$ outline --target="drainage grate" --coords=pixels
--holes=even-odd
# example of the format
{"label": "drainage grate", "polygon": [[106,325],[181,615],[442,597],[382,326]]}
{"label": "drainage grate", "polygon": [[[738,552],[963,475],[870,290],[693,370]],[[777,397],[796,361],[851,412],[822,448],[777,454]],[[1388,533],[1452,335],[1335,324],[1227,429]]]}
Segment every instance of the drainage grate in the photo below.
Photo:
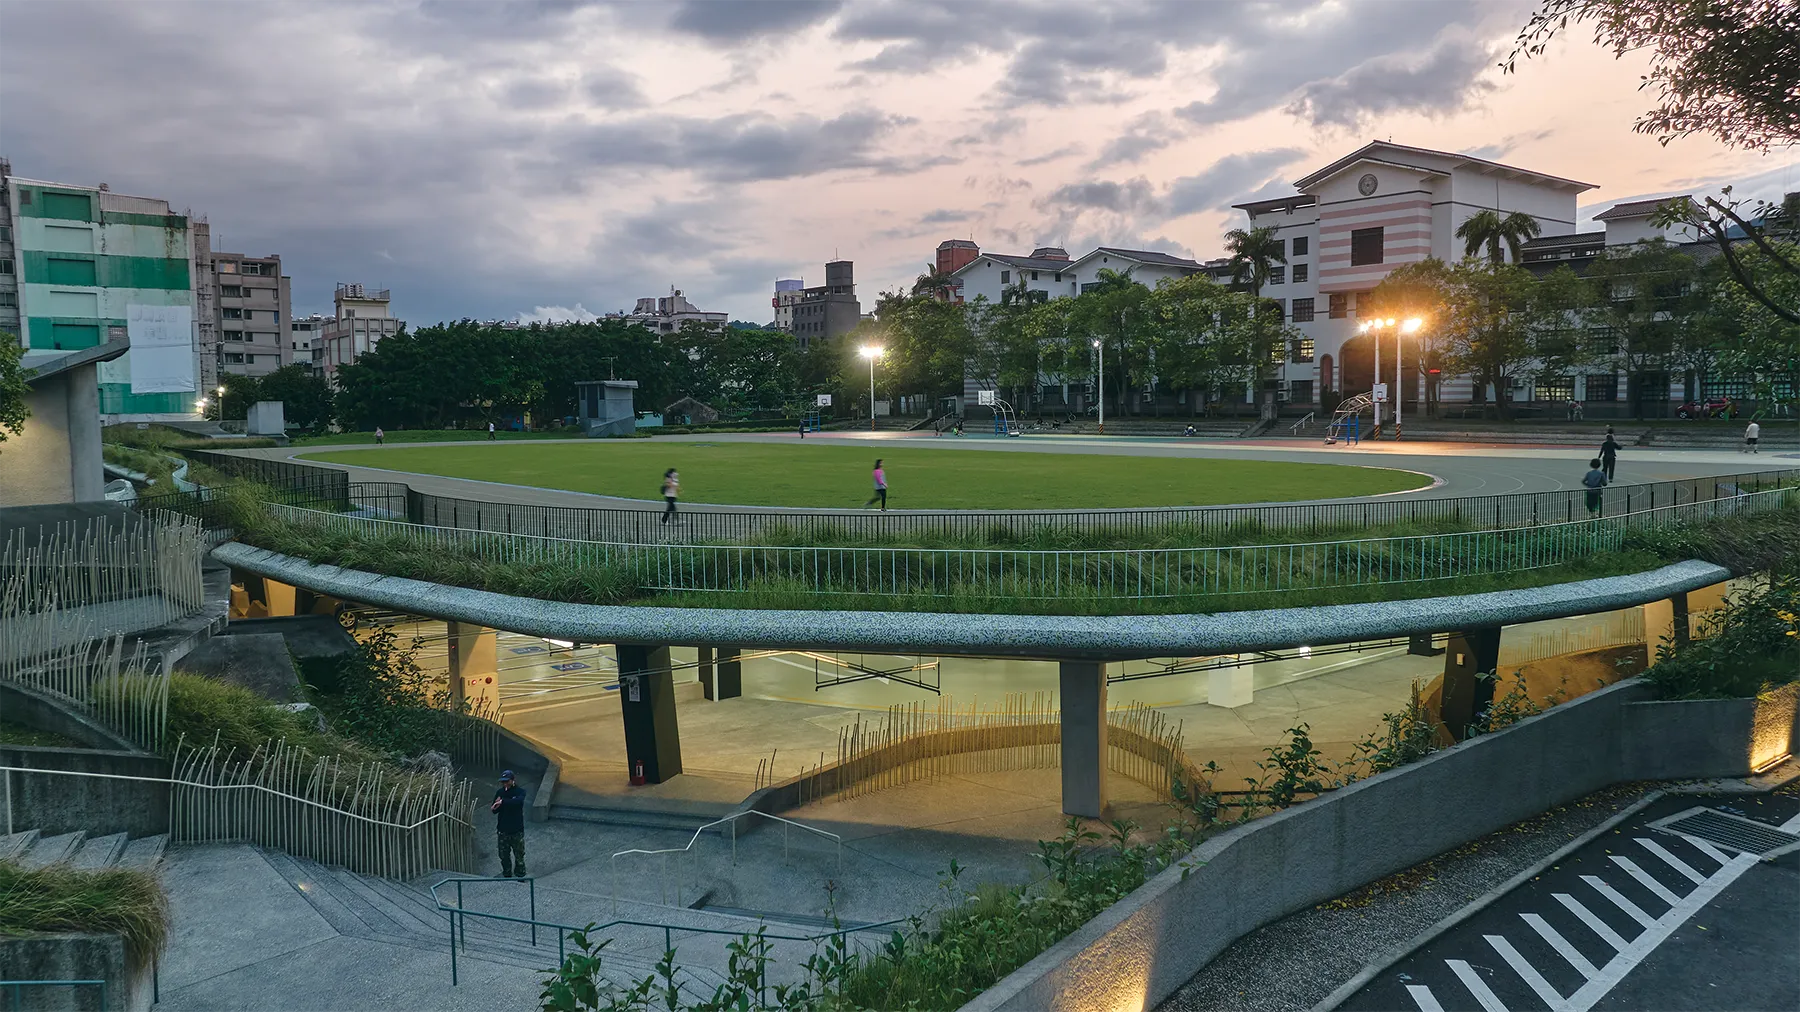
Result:
{"label": "drainage grate", "polygon": [[1702,807],[1695,807],[1652,823],[1651,828],[1674,834],[1697,838],[1721,847],[1744,853],[1761,855],[1800,843],[1800,836],[1760,822]]}

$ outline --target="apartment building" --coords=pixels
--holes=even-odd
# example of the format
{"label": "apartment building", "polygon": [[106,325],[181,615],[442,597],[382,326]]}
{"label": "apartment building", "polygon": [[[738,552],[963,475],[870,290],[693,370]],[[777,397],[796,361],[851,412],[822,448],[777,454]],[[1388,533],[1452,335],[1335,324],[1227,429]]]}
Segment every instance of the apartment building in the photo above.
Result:
{"label": "apartment building", "polygon": [[307,316],[290,318],[289,335],[288,362],[299,364],[317,372],[321,367],[321,362],[315,360],[315,356],[322,352],[323,331],[334,318],[315,313]]}
{"label": "apartment building", "polygon": [[785,333],[794,334],[794,304],[799,301],[804,286],[804,279],[778,279],[775,283],[771,303],[774,312],[773,327]]}
{"label": "apartment building", "polygon": [[[0,161],[0,328],[14,334],[25,348],[35,351],[81,351],[128,339],[131,318],[156,318],[156,334],[166,343],[139,355],[144,389],[134,389],[131,352],[96,364],[98,410],[109,421],[194,418],[199,378],[195,271],[191,215],[175,213],[166,200],[113,193],[104,183],[92,187],[12,176],[10,162]],[[148,381],[149,360],[155,359],[157,382]],[[187,332],[184,349],[178,332],[169,345],[170,328]]]}
{"label": "apartment building", "polygon": [[375,348],[382,339],[403,329],[404,321],[393,316],[390,310],[390,291],[386,289],[368,289],[362,283],[339,283],[334,290],[334,314],[313,340],[314,361],[327,378],[334,377],[338,368],[355,362],[357,358]]}
{"label": "apartment building", "polygon": [[[1263,289],[1264,296],[1276,299],[1303,337],[1290,348],[1280,376],[1285,401],[1301,405],[1316,403],[1327,391],[1337,396],[1370,390],[1374,383],[1375,337],[1357,334],[1359,302],[1394,269],[1432,257],[1448,261],[1460,260],[1464,250],[1454,231],[1479,211],[1526,212],[1538,221],[1545,241],[1575,232],[1577,196],[1596,185],[1463,154],[1377,141],[1371,143],[1296,180],[1295,194],[1234,205],[1245,213],[1248,227],[1272,226],[1288,260]],[[1496,391],[1475,389],[1469,377],[1432,377],[1417,368],[1429,339],[1429,327],[1415,343],[1402,382],[1395,379],[1394,335],[1384,335],[1383,378],[1416,411],[1427,382],[1439,383],[1436,400],[1446,404],[1492,401]]]}
{"label": "apartment building", "polygon": [[861,305],[855,293],[853,260],[834,260],[825,264],[825,284],[801,289],[793,304],[793,331],[801,351],[807,350],[813,342],[826,341],[853,330],[862,319]]}
{"label": "apartment building", "polygon": [[607,313],[605,319],[619,320],[638,325],[660,334],[678,333],[688,323],[696,323],[711,329],[722,329],[728,323],[728,314],[701,310],[684,297],[682,290],[671,288],[669,297],[640,297],[630,313]]}
{"label": "apartment building", "polygon": [[214,351],[218,373],[259,377],[292,362],[290,279],[282,273],[280,256],[252,257],[244,254],[213,252],[212,259],[217,336]]}

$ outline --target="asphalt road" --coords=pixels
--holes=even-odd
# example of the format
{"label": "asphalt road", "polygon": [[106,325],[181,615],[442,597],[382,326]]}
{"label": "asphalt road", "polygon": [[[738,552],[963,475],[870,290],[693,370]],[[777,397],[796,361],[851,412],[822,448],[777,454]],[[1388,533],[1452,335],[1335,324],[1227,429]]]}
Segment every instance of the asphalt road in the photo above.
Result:
{"label": "asphalt road", "polygon": [[[1757,857],[1783,844],[1781,834],[1754,834],[1755,824],[1786,831],[1786,842],[1800,841],[1800,796],[1674,795],[1659,799],[1534,878],[1507,893],[1386,971],[1339,1006],[1340,1010],[1416,1010],[1420,1012],[1525,1012],[1529,1010],[1732,1010],[1736,1012],[1786,1012],[1800,1007],[1800,848],[1766,861]],[[1693,808],[1723,813],[1727,818],[1703,817],[1708,824],[1654,825]]]}
{"label": "asphalt road", "polygon": [[[1199,440],[1072,436],[1007,438],[970,436],[960,439],[899,432],[814,434],[808,440],[840,445],[902,442],[910,448],[931,448],[949,452],[1042,452],[1255,459],[1400,468],[1431,476],[1436,481],[1431,487],[1396,495],[1433,498],[1566,490],[1579,487],[1592,452],[1581,448],[1453,443],[1389,443],[1331,448],[1288,440]],[[1800,454],[1769,453],[1751,457],[1732,451],[1629,448],[1620,456],[1616,484],[1632,484],[1800,467]],[[350,471],[352,481],[405,481],[416,490],[483,501],[573,506],[639,505],[645,501],[341,464],[330,464]],[[239,452],[277,459],[304,458],[305,454],[350,449],[399,449],[435,445],[464,448],[488,444],[466,443],[288,447]],[[795,437],[779,434],[712,434],[656,437],[660,440],[720,442],[795,442]],[[498,454],[517,444],[507,440],[491,447]]]}

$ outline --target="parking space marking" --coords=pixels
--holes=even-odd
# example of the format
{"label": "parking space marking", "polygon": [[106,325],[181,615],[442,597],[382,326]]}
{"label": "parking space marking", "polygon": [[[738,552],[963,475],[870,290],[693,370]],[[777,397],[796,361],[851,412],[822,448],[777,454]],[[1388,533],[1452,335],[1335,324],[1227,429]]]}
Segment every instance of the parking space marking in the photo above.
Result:
{"label": "parking space marking", "polygon": [[1475,997],[1485,1012],[1510,1012],[1507,1008],[1465,960],[1446,960],[1446,964]]}
{"label": "parking space marking", "polygon": [[1485,939],[1546,1004],[1555,1009],[1562,1002],[1562,996],[1502,935],[1484,935]]}
{"label": "parking space marking", "polygon": [[1642,845],[1656,855],[1672,868],[1695,884],[1705,883],[1705,876],[1671,853],[1654,840],[1643,838],[1637,838],[1636,842]]}
{"label": "parking space marking", "polygon": [[1581,974],[1584,980],[1589,980],[1598,975],[1599,969],[1537,913],[1522,913],[1521,916],[1540,936]]}
{"label": "parking space marking", "polygon": [[1592,875],[1582,875],[1581,879],[1633,919],[1644,928],[1652,927],[1656,920],[1602,879]]}
{"label": "parking space marking", "polygon": [[1680,897],[1646,872],[1628,857],[1620,855],[1609,855],[1611,861],[1621,867],[1635,880],[1666,903],[1672,906],[1679,902]]}
{"label": "parking space marking", "polygon": [[1617,951],[1623,951],[1628,943],[1609,926],[1569,894],[1557,893],[1553,896],[1568,909],[1585,925]]}

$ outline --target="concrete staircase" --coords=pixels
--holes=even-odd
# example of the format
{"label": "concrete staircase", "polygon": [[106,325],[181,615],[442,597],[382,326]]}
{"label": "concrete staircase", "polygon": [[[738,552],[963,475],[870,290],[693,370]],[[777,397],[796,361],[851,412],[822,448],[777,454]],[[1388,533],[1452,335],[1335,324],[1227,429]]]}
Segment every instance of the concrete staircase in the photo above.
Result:
{"label": "concrete staircase", "polygon": [[167,833],[133,839],[122,833],[91,837],[82,831],[46,836],[36,829],[0,836],[0,860],[15,861],[28,870],[63,864],[81,870],[100,870],[116,867],[153,871],[168,845]]}

